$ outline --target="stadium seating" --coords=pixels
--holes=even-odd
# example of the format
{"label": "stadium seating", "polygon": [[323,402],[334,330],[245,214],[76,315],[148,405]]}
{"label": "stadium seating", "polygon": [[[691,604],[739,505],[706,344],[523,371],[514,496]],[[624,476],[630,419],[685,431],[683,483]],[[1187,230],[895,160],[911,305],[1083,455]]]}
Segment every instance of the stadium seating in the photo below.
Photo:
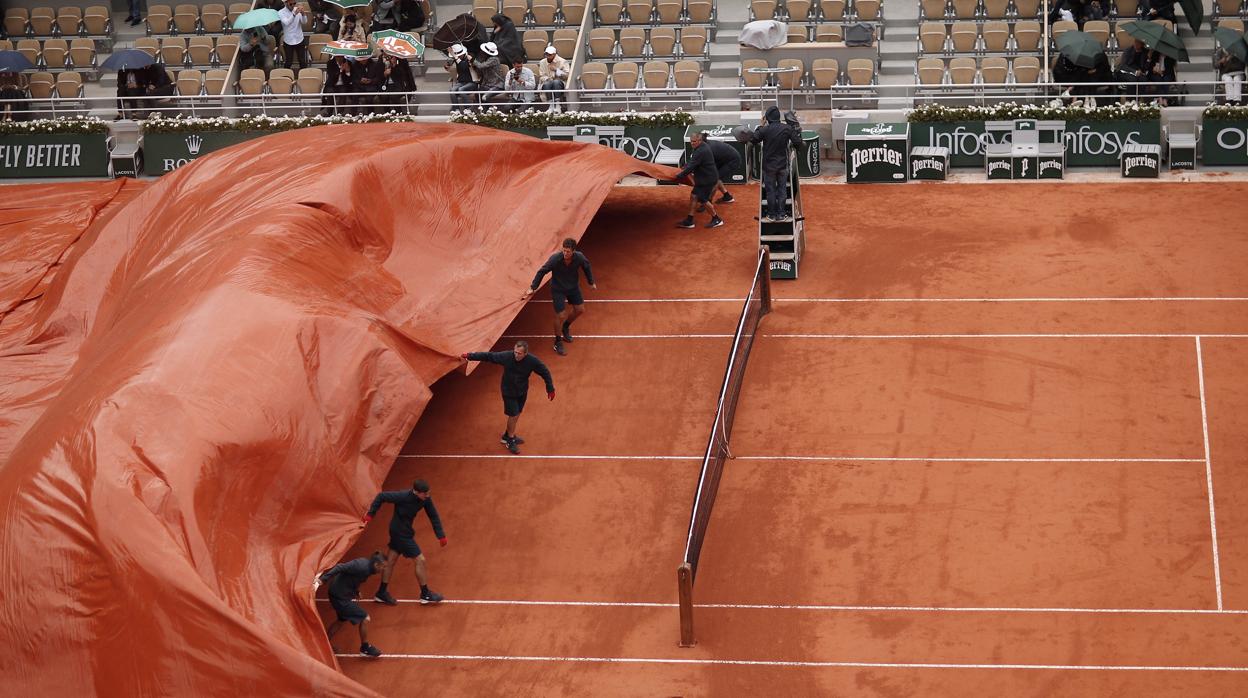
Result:
{"label": "stadium seating", "polygon": [[640,75],[640,69],[638,64],[630,62],[621,62],[613,65],[611,75],[613,87],[618,90],[631,90],[636,89],[639,83]]}

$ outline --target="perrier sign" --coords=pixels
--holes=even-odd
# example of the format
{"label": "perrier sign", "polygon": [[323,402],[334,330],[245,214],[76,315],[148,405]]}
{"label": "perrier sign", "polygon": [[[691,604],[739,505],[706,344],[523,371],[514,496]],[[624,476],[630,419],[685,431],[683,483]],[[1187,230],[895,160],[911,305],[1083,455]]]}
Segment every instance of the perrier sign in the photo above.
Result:
{"label": "perrier sign", "polygon": [[906,154],[909,148],[909,123],[852,123],[847,125],[845,137],[845,156],[847,181],[851,183],[876,182],[907,182],[907,171]]}

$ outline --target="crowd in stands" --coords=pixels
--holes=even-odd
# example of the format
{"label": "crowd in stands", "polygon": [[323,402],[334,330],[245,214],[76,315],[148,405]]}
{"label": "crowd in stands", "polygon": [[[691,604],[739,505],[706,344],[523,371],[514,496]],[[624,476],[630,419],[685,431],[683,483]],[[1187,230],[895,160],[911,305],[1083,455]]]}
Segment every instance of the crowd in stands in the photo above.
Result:
{"label": "crowd in stands", "polygon": [[452,101],[459,109],[494,108],[506,111],[532,108],[544,99],[548,111],[560,111],[570,72],[570,65],[553,44],[547,45],[535,68],[527,65],[527,55],[513,22],[509,17],[500,13],[491,17],[492,29],[487,42],[482,43],[474,56],[463,43],[452,46],[445,66],[451,83]]}

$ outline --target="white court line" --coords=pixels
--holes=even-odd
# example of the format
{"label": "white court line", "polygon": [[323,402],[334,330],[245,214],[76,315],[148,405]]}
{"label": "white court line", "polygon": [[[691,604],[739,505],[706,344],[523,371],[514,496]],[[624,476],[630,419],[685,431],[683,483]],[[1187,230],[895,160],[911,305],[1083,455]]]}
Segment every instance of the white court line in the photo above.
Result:
{"label": "white court line", "polygon": [[[954,669],[1081,671],[1220,672],[1248,672],[1248,667],[1210,666],[1116,665],[1012,664],[862,662],[846,661],[802,661],[658,658],[483,655],[402,654],[386,654],[378,659],[535,662],[562,662],[575,663],[760,666],[809,668]],[[358,654],[339,653],[334,656],[341,658],[362,657]]]}
{"label": "white court line", "polygon": [[[1248,333],[950,333],[928,334],[883,334],[759,333],[760,337],[787,339],[1052,339],[1156,339],[1229,338],[1248,338]],[[730,339],[736,335],[715,333],[701,334],[578,334],[575,339]],[[543,334],[505,334],[499,339],[538,339],[549,338],[549,333]]]}
{"label": "white court line", "polygon": [[1209,438],[1205,384],[1203,372],[1203,356],[1201,338],[1196,337],[1196,349],[1204,446],[1207,487],[1211,533],[1215,588],[1218,609],[1223,609],[1222,587],[1220,575],[1220,562],[1211,464]]}
{"label": "white court line", "polygon": [[[1248,297],[1073,297],[965,298],[786,298],[773,297],[773,302],[849,304],[853,303],[1060,303],[1083,302],[1248,302]],[[587,302],[594,303],[675,303],[726,302],[739,303],[744,302],[745,298],[718,298],[714,297],[694,298],[595,298]],[[536,302],[549,304],[554,302],[550,299],[532,299]]]}
{"label": "white court line", "polygon": [[[1005,613],[1028,614],[1177,615],[1248,615],[1248,610],[1202,609],[1087,608],[1069,607],[973,607],[801,604],[742,604],[708,603],[694,604],[694,608],[741,610],[785,610],[839,612],[908,613]],[[439,603],[444,605],[517,606],[609,608],[678,608],[680,604],[658,602],[567,601],[541,600],[464,599],[448,599]],[[421,600],[400,598],[399,603],[419,604]],[[360,603],[380,603],[370,599],[359,599]],[[317,599],[321,603],[328,603],[328,599]]]}
{"label": "white court line", "polygon": [[[1205,463],[1205,458],[1070,458],[1056,457],[1022,458],[1000,457],[874,457],[864,456],[787,456],[745,455],[732,458],[743,461],[816,461],[881,462],[922,462],[1031,463]],[[660,455],[655,456],[641,455],[561,454],[516,455],[508,454],[401,454],[396,458],[423,459],[529,459],[552,460],[642,460],[697,461],[702,460],[702,456]]]}

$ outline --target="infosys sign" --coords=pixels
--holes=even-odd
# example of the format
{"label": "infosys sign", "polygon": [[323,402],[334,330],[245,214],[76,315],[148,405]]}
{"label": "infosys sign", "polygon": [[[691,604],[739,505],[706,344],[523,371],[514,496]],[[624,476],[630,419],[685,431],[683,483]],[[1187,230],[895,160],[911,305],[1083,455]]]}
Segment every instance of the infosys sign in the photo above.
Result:
{"label": "infosys sign", "polygon": [[1201,144],[1201,159],[1204,165],[1248,165],[1248,121],[1231,121],[1205,120],[1202,127]]}
{"label": "infosys sign", "polygon": [[[1122,147],[1131,144],[1161,144],[1161,127],[1159,121],[1115,121],[1093,122],[1067,121],[1063,141],[1065,146],[1067,166],[1118,166]],[[1009,132],[985,133],[984,122],[922,122],[913,124],[911,142],[913,146],[948,147],[951,167],[983,167],[986,145],[994,143],[1009,143]]]}

